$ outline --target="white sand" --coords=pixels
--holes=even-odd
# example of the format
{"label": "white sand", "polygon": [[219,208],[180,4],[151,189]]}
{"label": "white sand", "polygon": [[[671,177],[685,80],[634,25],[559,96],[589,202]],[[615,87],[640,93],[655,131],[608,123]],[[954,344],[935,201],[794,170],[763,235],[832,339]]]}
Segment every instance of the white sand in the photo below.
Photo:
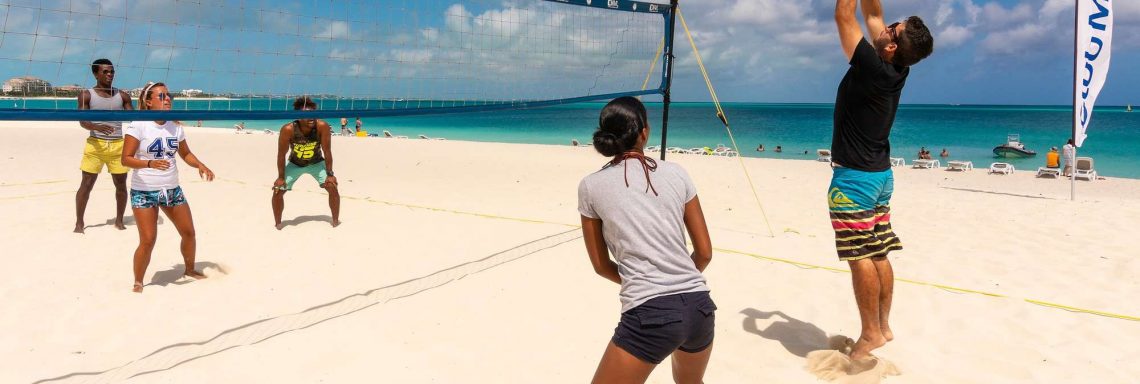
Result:
{"label": "white sand", "polygon": [[[188,129],[189,146],[219,177],[213,184],[200,181],[194,169],[182,167],[181,180],[192,207],[198,236],[198,262],[211,278],[195,282],[175,281],[181,270],[177,232],[163,218],[144,294],[131,294],[131,255],[138,241],[134,225],[121,232],[106,224],[113,218],[113,188],[107,174],[101,175],[87,209],[87,234],[71,234],[84,131],[73,123],[0,122],[0,166],[0,234],[6,278],[0,281],[0,382],[219,382],[588,383],[618,318],[617,286],[593,274],[577,232],[576,187],[580,178],[606,162],[590,148],[343,137],[334,138],[335,167],[344,197],[340,228],[329,227],[326,195],[310,180],[302,180],[286,199],[286,229],[274,231],[270,206],[276,135],[234,135],[231,130]],[[967,173],[897,168],[893,223],[906,248],[892,257],[898,279],[892,322],[897,339],[876,353],[902,372],[885,380],[892,383],[1041,382],[1132,383],[1140,374],[1140,322],[1051,308],[1024,302],[1024,298],[1129,316],[1140,316],[1140,265],[1135,256],[1135,229],[1140,223],[1140,180],[1115,179],[1078,183],[1078,202],[1068,201],[1068,180],[1035,179],[1029,171],[1007,176],[988,175],[980,168]],[[748,254],[846,270],[835,258],[825,199],[830,170],[823,162],[745,159],[776,236],[771,237],[737,159],[669,154],[690,172],[698,188],[717,251],[707,273],[719,309],[715,347],[706,383],[813,383],[819,381],[805,368],[808,352],[827,348],[830,335],[858,336],[859,324],[848,273],[797,266]],[[667,363],[654,372],[650,383],[672,382]],[[1005,295],[996,297],[907,282],[903,280]]]}

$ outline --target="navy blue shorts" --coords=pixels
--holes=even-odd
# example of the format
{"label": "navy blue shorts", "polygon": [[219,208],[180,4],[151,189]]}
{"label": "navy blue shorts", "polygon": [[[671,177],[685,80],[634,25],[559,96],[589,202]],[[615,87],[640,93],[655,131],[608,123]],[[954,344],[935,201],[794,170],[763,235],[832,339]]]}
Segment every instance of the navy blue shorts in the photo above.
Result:
{"label": "navy blue shorts", "polygon": [[611,340],[614,344],[643,361],[654,364],[659,364],[676,350],[691,353],[701,352],[709,347],[713,341],[716,306],[707,291],[669,295],[654,298],[622,314],[621,319]]}

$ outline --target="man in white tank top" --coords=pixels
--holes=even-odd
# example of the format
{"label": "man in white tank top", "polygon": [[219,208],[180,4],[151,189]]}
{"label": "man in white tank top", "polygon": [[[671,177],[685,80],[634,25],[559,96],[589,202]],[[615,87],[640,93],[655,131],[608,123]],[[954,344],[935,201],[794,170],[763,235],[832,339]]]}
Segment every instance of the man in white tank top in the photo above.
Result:
{"label": "man in white tank top", "polygon": [[[121,121],[80,121],[80,126],[89,131],[81,164],[82,178],[80,186],[76,194],[76,214],[75,233],[84,233],[85,228],[84,215],[89,196],[99,174],[105,165],[112,176],[116,191],[117,210],[114,224],[117,229],[124,230],[123,217],[127,201],[126,181],[128,169],[121,164],[121,157],[123,146],[123,130]],[[92,63],[91,68],[97,84],[92,88],[80,93],[78,97],[78,109],[83,110],[133,110],[131,99],[126,92],[112,87],[115,72],[113,64],[107,59],[98,59]]]}

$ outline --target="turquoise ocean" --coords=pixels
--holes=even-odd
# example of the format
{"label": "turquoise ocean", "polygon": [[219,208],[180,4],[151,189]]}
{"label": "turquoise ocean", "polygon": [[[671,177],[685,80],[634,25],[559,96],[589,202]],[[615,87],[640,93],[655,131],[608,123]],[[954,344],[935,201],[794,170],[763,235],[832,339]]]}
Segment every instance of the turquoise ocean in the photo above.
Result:
{"label": "turquoise ocean", "polygon": [[[1010,162],[1019,170],[1034,170],[1045,163],[1045,154],[1051,146],[1061,147],[1071,135],[1071,106],[902,105],[898,111],[892,134],[892,157],[905,157],[908,164],[915,158],[920,147],[925,147],[937,157],[944,147],[950,152],[949,160],[970,160],[980,169],[995,161]],[[574,139],[588,143],[597,123],[598,112],[605,103],[580,103],[538,109],[399,117],[363,118],[364,129],[373,134],[386,129],[395,135],[441,137],[452,140],[567,145]],[[725,103],[724,108],[741,153],[748,157],[814,160],[816,149],[830,148],[833,106],[829,104],[781,104]],[[1094,157],[1096,170],[1103,176],[1140,179],[1140,112],[1126,112],[1124,106],[1102,106],[1095,110],[1084,146],[1078,150],[1078,155]],[[673,103],[671,107],[667,145],[688,148],[732,144],[711,103]],[[278,105],[244,101],[220,101],[175,100],[174,109],[219,109],[224,105],[234,109],[285,109],[284,100]],[[1001,159],[993,157],[992,148],[1005,142],[1007,134],[1019,134],[1026,147],[1039,152],[1036,157],[1021,159]],[[652,132],[651,144],[660,144],[661,103],[649,103]],[[24,108],[74,108],[74,101],[21,100]],[[244,121],[247,128],[277,130],[284,121]],[[239,121],[208,121],[203,126],[231,127]],[[322,109],[348,108],[329,101],[321,101]],[[346,110],[350,129],[354,126],[354,116]],[[339,130],[339,119],[330,119],[329,124]],[[755,152],[757,144],[763,144],[767,151]],[[773,152],[777,145],[783,148],[783,153]]]}

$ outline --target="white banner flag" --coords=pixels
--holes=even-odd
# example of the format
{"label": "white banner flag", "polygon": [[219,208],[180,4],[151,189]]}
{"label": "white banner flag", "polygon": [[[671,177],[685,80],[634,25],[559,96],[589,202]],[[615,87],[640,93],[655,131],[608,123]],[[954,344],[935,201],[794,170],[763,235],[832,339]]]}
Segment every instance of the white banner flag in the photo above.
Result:
{"label": "white banner flag", "polygon": [[1076,61],[1074,110],[1075,118],[1075,146],[1080,147],[1087,136],[1086,131],[1091,119],[1096,99],[1105,82],[1111,58],[1111,40],[1113,24],[1112,0],[1077,0],[1076,19]]}

